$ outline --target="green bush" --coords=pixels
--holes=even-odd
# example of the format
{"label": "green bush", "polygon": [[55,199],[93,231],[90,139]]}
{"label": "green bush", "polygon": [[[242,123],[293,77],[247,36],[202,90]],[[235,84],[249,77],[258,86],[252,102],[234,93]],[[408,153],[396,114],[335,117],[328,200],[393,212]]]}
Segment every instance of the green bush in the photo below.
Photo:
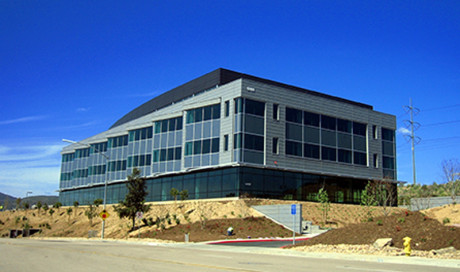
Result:
{"label": "green bush", "polygon": [[443,220],[443,224],[447,224],[450,223],[450,219],[448,218],[444,218]]}

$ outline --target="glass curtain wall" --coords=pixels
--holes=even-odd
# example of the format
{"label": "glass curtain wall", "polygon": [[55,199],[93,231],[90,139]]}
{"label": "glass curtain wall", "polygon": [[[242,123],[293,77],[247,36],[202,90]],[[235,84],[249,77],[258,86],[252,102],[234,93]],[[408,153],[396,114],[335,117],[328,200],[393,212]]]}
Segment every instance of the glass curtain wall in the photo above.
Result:
{"label": "glass curtain wall", "polygon": [[153,173],[160,173],[176,171],[180,171],[181,167],[182,152],[183,122],[183,117],[178,117],[174,118],[154,122],[155,123],[153,146]]}
{"label": "glass curtain wall", "polygon": [[383,164],[383,174],[384,178],[394,179],[395,177],[395,131],[390,129],[384,128],[383,127],[381,131],[382,133],[382,142]]}
{"label": "glass curtain wall", "polygon": [[[171,188],[175,188],[180,191],[187,190],[190,199],[199,199],[229,197],[241,197],[245,196],[277,199],[311,201],[316,201],[316,196],[319,189],[324,187],[327,191],[331,202],[340,203],[359,204],[362,192],[368,181],[348,178],[334,177],[308,174],[304,173],[247,167],[232,167],[213,170],[195,172],[183,174],[175,174],[146,180],[148,194],[145,201],[163,201],[174,200],[170,193]],[[103,185],[83,189],[64,191],[60,193],[60,201],[65,205],[72,205],[76,200],[82,203],[89,203],[98,198],[103,198]],[[109,184],[107,196],[108,203],[117,203],[125,197],[127,191],[125,183]],[[391,204],[396,205],[396,202]]]}
{"label": "glass curtain wall", "polygon": [[265,103],[262,102],[240,97],[235,99],[235,108],[234,141],[234,161],[260,164],[264,164],[264,148],[265,144],[264,140],[265,130]]}
{"label": "glass curtain wall", "polygon": [[368,162],[367,157],[367,124],[352,121],[286,107],[286,155],[350,164],[361,165],[367,166]]}
{"label": "glass curtain wall", "polygon": [[204,166],[219,165],[220,136],[220,126],[221,108],[220,104],[217,104],[209,106],[191,109],[186,112],[186,137],[184,159],[184,168],[192,168]]}

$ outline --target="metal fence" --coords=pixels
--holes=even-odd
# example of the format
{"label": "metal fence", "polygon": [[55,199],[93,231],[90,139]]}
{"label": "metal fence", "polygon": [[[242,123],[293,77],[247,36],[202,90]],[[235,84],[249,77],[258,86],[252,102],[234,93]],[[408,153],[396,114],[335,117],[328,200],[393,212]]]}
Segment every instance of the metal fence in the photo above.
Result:
{"label": "metal fence", "polygon": [[455,201],[450,197],[440,197],[418,198],[412,198],[410,204],[409,208],[411,211],[415,211],[427,209],[451,204],[454,202],[457,203],[460,199],[458,195],[455,200]]}

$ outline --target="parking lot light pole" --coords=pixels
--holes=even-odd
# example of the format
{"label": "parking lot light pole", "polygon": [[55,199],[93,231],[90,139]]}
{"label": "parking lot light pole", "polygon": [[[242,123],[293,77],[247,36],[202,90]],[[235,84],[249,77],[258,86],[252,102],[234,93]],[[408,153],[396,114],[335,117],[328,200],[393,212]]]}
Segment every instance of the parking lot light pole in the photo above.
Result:
{"label": "parking lot light pole", "polygon": [[[104,186],[103,209],[105,213],[106,207],[107,191],[108,177],[109,157],[105,154],[103,153],[95,147],[94,148],[95,150],[106,159],[105,179]],[[92,147],[88,144],[86,144],[71,140],[66,139],[62,139],[63,142],[65,142],[79,145],[88,147]],[[105,220],[104,218],[102,222],[101,239],[104,239],[105,224]]]}

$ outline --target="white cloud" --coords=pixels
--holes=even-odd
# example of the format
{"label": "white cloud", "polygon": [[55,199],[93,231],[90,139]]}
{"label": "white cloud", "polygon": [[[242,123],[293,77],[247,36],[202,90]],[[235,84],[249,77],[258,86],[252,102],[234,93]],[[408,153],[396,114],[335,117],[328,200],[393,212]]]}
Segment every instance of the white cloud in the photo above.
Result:
{"label": "white cloud", "polygon": [[65,145],[63,144],[50,145],[28,146],[24,146],[14,147],[4,146],[0,145],[0,162],[23,161],[28,161],[41,159],[46,158],[52,155],[59,154],[62,149]]}
{"label": "white cloud", "polygon": [[52,144],[48,145],[11,146],[0,145],[0,192],[19,197],[23,197],[27,191],[32,191],[34,195],[52,194],[56,195],[56,191],[59,187],[60,165],[61,157],[60,152],[64,144]]}
{"label": "white cloud", "polygon": [[397,131],[397,133],[404,135],[407,135],[411,133],[408,129],[404,127],[400,127]]}
{"label": "white cloud", "polygon": [[33,121],[41,120],[47,118],[47,116],[39,115],[37,116],[29,116],[15,119],[0,121],[0,125],[6,125],[20,123],[28,122]]}
{"label": "white cloud", "polygon": [[90,108],[88,108],[80,107],[79,109],[78,107],[76,111],[79,112],[86,112],[90,110]]}

